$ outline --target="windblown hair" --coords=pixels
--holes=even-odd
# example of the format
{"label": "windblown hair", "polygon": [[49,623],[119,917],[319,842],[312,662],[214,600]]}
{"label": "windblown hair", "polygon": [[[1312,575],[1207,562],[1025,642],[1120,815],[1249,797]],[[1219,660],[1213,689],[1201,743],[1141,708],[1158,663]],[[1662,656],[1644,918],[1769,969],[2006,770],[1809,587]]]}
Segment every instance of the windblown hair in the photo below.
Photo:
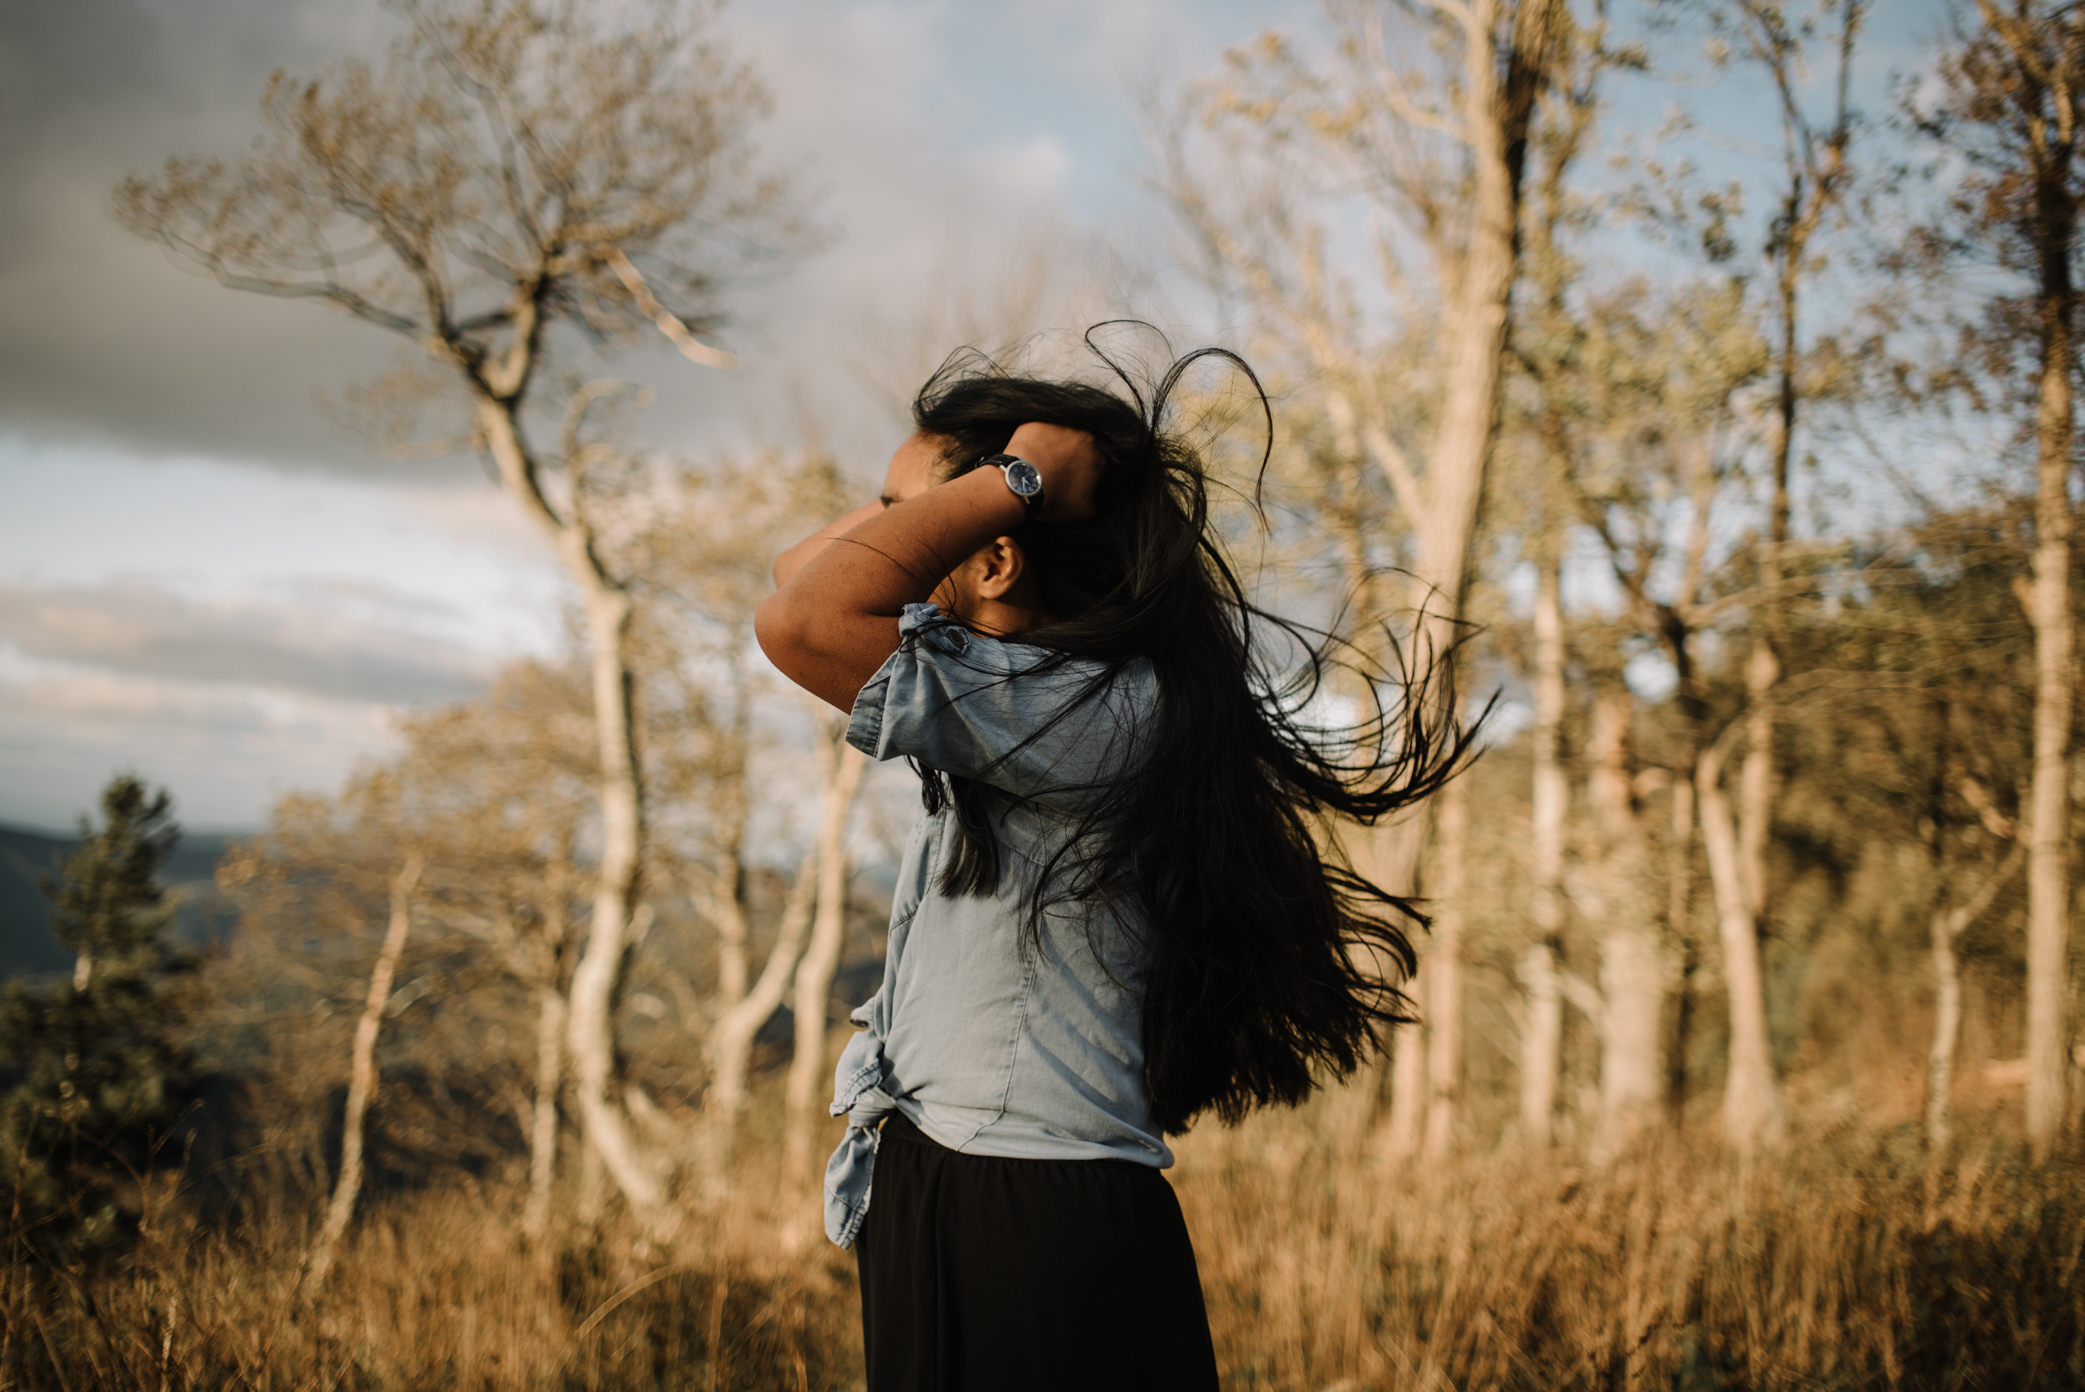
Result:
{"label": "windblown hair", "polygon": [[[1464,763],[1471,742],[1428,670],[1367,683],[1378,694],[1373,715],[1335,741],[1298,718],[1333,666],[1356,663],[1334,639],[1261,610],[1250,601],[1211,524],[1209,475],[1199,454],[1167,425],[1173,396],[1195,362],[1220,359],[1250,383],[1265,416],[1270,456],[1273,420],[1264,390],[1242,358],[1217,348],[1179,357],[1147,391],[1086,335],[1122,390],[1011,375],[973,352],[951,357],[919,393],[912,409],[918,430],[946,442],[940,477],[955,477],[1004,449],[1019,424],[1040,420],[1090,432],[1105,461],[1090,522],[1026,525],[1017,533],[1054,623],[1019,634],[1019,642],[1047,650],[1036,669],[1094,663],[1092,682],[1055,719],[1099,718],[1101,693],[1126,664],[1147,660],[1156,678],[1157,707],[1138,728],[1140,759],[1117,780],[1087,790],[1074,834],[1046,871],[1028,922],[1039,936],[1043,906],[1071,900],[1134,910],[1145,931],[1144,1076],[1159,1126],[1170,1135],[1210,1109],[1229,1124],[1259,1106],[1305,1100],[1320,1070],[1345,1077],[1371,1053],[1381,1024],[1410,1019],[1401,986],[1416,965],[1403,925],[1425,923],[1415,906],[1356,873],[1327,831],[1339,819],[1371,825],[1432,793]],[[940,889],[953,895],[996,891],[999,861],[989,824],[997,790],[922,767],[923,795],[930,811],[952,803],[964,842]]]}

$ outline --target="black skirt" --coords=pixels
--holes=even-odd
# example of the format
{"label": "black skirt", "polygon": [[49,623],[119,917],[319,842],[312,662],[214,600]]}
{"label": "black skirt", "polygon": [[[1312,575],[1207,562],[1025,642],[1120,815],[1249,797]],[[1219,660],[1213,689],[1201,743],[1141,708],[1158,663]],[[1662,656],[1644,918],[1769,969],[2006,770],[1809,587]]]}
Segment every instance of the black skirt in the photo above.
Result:
{"label": "black skirt", "polygon": [[901,1115],[891,1115],[883,1127],[868,1212],[856,1243],[862,1293],[868,1392],[1102,1392],[1120,1388],[1214,1392],[1219,1381],[1193,1253],[1177,1198],[1159,1170],[1128,1161],[1053,1161],[977,1156],[951,1151],[928,1138]]}

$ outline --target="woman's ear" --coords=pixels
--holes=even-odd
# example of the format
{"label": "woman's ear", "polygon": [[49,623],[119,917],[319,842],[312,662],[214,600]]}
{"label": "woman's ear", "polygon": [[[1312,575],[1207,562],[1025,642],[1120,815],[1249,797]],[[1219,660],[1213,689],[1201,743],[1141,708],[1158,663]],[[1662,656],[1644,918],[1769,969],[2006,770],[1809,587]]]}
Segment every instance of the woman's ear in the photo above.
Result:
{"label": "woman's ear", "polygon": [[983,599],[1002,600],[1017,587],[1026,573],[1026,554],[1016,540],[1002,535],[973,555],[972,562],[977,568],[974,577],[974,594]]}

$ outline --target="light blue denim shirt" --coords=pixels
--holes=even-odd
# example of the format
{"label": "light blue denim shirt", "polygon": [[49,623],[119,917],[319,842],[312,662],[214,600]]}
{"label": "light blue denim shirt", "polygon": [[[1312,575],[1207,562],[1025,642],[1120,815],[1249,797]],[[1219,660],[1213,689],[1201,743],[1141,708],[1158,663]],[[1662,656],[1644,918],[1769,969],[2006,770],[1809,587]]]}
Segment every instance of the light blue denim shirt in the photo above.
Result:
{"label": "light blue denim shirt", "polygon": [[1057,1160],[1114,1159],[1165,1167],[1174,1159],[1152,1118],[1144,1079],[1141,1013],[1144,972],[1133,924],[1089,921],[1099,910],[1064,904],[1044,913],[1038,944],[1028,936],[1027,909],[1042,889],[1043,868],[1068,837],[1086,790],[1121,773],[1136,757],[1139,730],[1155,706],[1155,679],[1147,663],[1127,665],[1091,702],[1069,709],[1098,669],[1078,660],[1038,673],[1045,650],[975,635],[925,603],[904,610],[899,648],[860,691],[850,716],[849,743],[882,761],[903,756],[999,790],[991,819],[1000,854],[1000,884],[992,896],[948,897],[937,884],[960,845],[955,811],[948,807],[921,818],[904,853],[894,899],[883,983],[851,1017],[859,1029],[840,1058],[832,1113],[849,1116],[849,1130],[828,1166],[825,1191],[826,1232],[841,1247],[851,1246],[868,1209],[880,1120],[895,1108],[943,1146],[969,1154]]}

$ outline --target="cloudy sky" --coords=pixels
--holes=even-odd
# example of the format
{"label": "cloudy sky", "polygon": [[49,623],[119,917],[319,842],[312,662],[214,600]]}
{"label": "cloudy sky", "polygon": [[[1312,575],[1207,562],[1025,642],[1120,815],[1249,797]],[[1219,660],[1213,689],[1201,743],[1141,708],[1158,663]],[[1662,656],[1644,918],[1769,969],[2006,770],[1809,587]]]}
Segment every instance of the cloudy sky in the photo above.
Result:
{"label": "cloudy sky", "polygon": [[[0,822],[61,827],[86,808],[111,770],[129,767],[171,787],[190,826],[252,828],[281,791],[334,785],[357,757],[383,752],[398,708],[474,691],[503,658],[553,646],[564,589],[545,553],[472,463],[383,464],[330,425],[313,398],[393,365],[388,336],[302,305],[238,295],[196,278],[117,228],[106,213],[112,184],[175,153],[237,154],[250,137],[267,74],[380,51],[396,22],[368,0],[0,0],[0,358]],[[1267,26],[1313,31],[1316,7],[1291,0],[740,0],[719,26],[771,87],[776,107],[761,144],[793,168],[835,237],[797,270],[736,296],[728,339],[746,366],[728,377],[655,352],[626,367],[658,390],[638,433],[689,456],[787,441],[812,417],[868,480],[889,448],[871,390],[880,326],[907,323],[958,289],[1017,274],[1046,242],[1117,247],[1111,308],[1186,315],[1157,208],[1143,191],[1134,91],[1209,70],[1220,50]],[[1934,10],[1927,0],[1885,0],[1878,69],[1900,59]],[[1755,100],[1739,90],[1702,96],[1710,112]],[[1665,96],[1637,95],[1646,126]],[[1726,140],[1728,159],[1757,153]]]}

